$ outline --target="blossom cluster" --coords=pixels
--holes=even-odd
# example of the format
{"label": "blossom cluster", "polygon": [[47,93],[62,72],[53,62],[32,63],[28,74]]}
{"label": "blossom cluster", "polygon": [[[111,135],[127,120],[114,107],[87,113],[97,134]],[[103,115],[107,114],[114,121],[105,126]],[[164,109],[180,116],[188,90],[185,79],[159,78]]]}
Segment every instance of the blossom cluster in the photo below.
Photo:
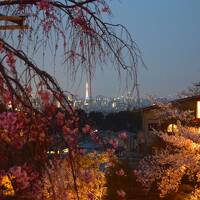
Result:
{"label": "blossom cluster", "polygon": [[167,121],[170,117],[177,120],[177,131],[173,133],[169,133],[162,131],[154,130],[154,132],[165,144],[165,146],[155,150],[153,154],[148,156],[141,160],[137,170],[134,171],[135,175],[137,176],[138,180],[144,187],[148,191],[152,191],[156,184],[157,190],[161,197],[165,197],[181,191],[181,186],[185,184],[190,186],[192,188],[192,192],[184,199],[196,199],[200,198],[199,191],[199,181],[200,165],[199,167],[200,159],[200,152],[199,127],[191,127],[188,125],[191,121],[190,112],[178,110],[176,111],[170,110],[173,108],[167,107],[164,113],[164,109],[161,111],[163,119]]}
{"label": "blossom cluster", "polygon": [[40,199],[42,196],[41,186],[42,186],[39,173],[35,170],[29,165],[25,164],[22,166],[15,166],[11,167],[8,171],[1,170],[0,173],[0,196],[1,198],[8,197],[17,196],[23,194],[23,196],[33,196],[37,199]]}
{"label": "blossom cluster", "polygon": [[38,141],[43,142],[45,138],[45,131],[47,128],[45,124],[46,120],[41,118],[41,116],[40,119],[36,118],[40,116],[35,116],[30,117],[27,113],[21,112],[4,112],[0,114],[0,136],[1,140],[13,146],[18,149],[22,148],[25,143],[32,141]]}

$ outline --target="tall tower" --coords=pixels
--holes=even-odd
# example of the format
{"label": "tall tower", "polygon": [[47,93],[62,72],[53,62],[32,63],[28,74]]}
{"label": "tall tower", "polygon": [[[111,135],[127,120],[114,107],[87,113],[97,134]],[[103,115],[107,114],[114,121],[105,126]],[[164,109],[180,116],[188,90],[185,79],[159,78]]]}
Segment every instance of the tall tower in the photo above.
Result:
{"label": "tall tower", "polygon": [[86,78],[85,93],[86,91],[85,96],[85,103],[83,104],[87,105],[91,105],[92,101],[91,103],[92,97],[91,82],[92,82],[91,69],[88,69],[87,73],[86,71]]}
{"label": "tall tower", "polygon": [[85,96],[85,100],[84,105],[89,105],[90,97],[90,88],[88,82],[86,82],[86,86],[85,87],[86,90],[85,93],[86,91]]}
{"label": "tall tower", "polygon": [[86,83],[86,87],[85,100],[89,100],[89,85],[87,81]]}

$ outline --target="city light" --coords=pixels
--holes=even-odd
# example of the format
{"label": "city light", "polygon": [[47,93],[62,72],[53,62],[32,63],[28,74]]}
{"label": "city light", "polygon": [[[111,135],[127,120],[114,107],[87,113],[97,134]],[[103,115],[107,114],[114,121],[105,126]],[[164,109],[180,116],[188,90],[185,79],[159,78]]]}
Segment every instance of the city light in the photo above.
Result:
{"label": "city light", "polygon": [[52,151],[54,150],[48,151],[47,150],[47,154],[53,155],[54,154],[63,154],[64,152],[64,154],[69,152],[69,150],[70,149],[66,148],[62,150]]}

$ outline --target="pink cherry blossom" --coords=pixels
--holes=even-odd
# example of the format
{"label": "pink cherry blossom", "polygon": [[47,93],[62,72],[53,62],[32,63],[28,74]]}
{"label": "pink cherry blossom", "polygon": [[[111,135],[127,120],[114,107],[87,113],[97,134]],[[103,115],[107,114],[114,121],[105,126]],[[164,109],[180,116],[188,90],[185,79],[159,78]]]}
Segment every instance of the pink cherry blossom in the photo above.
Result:
{"label": "pink cherry blossom", "polygon": [[11,69],[13,71],[15,68],[16,60],[13,53],[12,52],[8,52],[7,55],[7,60],[6,61],[8,65]]}
{"label": "pink cherry blossom", "polygon": [[38,4],[38,5],[41,10],[48,10],[50,7],[51,6],[49,1],[47,0],[41,0]]}
{"label": "pink cherry blossom", "polygon": [[117,194],[120,200],[124,200],[126,196],[126,195],[125,191],[121,189],[122,190],[117,190]]}
{"label": "pink cherry blossom", "polygon": [[119,169],[121,170],[116,171],[116,175],[119,176],[125,176],[125,173],[123,169]]}
{"label": "pink cherry blossom", "polygon": [[126,140],[128,139],[128,136],[126,132],[123,132],[119,134],[118,137],[119,139]]}

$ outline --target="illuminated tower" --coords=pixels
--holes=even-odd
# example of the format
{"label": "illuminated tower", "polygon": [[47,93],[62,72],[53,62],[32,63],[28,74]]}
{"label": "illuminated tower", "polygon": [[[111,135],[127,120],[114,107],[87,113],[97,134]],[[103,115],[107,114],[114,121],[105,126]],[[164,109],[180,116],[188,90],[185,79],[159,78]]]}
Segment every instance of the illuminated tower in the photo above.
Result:
{"label": "illuminated tower", "polygon": [[85,100],[84,105],[89,105],[90,97],[90,87],[88,82],[86,82],[86,86],[85,87],[86,91],[85,96]]}
{"label": "illuminated tower", "polygon": [[91,69],[87,69],[89,70],[86,72],[86,78],[85,93],[86,91],[85,96],[85,103],[83,104],[87,105],[91,105],[92,101],[92,97],[91,82],[92,82]]}
{"label": "illuminated tower", "polygon": [[87,81],[86,83],[86,87],[85,100],[89,100],[89,85]]}

